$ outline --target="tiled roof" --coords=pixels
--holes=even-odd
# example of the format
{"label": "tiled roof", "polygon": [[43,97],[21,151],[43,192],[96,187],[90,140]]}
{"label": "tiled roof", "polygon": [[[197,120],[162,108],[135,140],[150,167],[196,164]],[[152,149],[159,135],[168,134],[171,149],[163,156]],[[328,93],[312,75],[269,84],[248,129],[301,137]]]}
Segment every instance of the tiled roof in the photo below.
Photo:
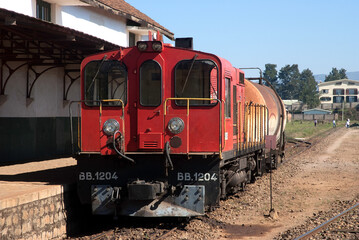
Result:
{"label": "tiled roof", "polygon": [[145,14],[135,8],[123,0],[80,0],[83,2],[87,3],[91,5],[108,11],[113,14],[122,16],[128,19],[141,24],[142,27],[147,27],[158,31],[166,36],[170,39],[174,40],[174,34],[164,27],[149,17]]}
{"label": "tiled roof", "polygon": [[335,85],[335,83],[342,82],[346,82],[359,83],[359,80],[343,79],[338,79],[340,80],[335,80],[326,82],[322,82],[318,83],[318,86]]}
{"label": "tiled roof", "polygon": [[323,109],[315,108],[313,109],[309,109],[301,111],[305,113],[307,112],[311,112],[314,111],[325,112],[330,113],[333,111]]}

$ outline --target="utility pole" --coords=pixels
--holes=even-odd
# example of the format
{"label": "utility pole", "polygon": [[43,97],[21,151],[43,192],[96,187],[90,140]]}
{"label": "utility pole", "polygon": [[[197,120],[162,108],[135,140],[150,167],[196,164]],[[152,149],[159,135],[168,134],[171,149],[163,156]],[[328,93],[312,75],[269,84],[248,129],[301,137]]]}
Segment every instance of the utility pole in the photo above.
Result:
{"label": "utility pole", "polygon": [[345,96],[343,99],[343,103],[342,116],[342,121],[344,121],[344,112],[345,100]]}
{"label": "utility pole", "polygon": [[345,91],[344,89],[343,96],[343,100],[342,105],[343,103],[342,108],[342,121],[344,121],[344,117],[345,105]]}
{"label": "utility pole", "polygon": [[343,94],[343,101],[341,101],[341,97],[338,92],[337,98],[338,96],[338,100],[339,98],[342,105],[342,121],[344,121],[344,110],[345,106],[344,108],[345,104],[345,97]]}

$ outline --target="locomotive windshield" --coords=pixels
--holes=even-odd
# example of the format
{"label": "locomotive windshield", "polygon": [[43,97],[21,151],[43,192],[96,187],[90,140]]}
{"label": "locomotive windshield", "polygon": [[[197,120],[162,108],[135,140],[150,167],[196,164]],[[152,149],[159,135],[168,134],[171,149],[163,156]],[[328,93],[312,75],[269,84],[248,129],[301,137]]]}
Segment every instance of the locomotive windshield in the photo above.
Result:
{"label": "locomotive windshield", "polygon": [[[176,97],[181,98],[206,98],[217,99],[217,80],[218,72],[217,67],[213,61],[207,60],[197,60],[194,59],[190,60],[185,60],[181,61],[176,65],[175,72],[175,91]],[[206,101],[196,100],[194,101],[190,101],[190,105],[206,105],[215,104],[215,101]],[[181,106],[186,105],[186,100],[176,100],[176,104]]]}
{"label": "locomotive windshield", "polygon": [[[97,61],[92,61],[87,64],[84,71],[84,91],[86,103],[89,106],[99,106],[99,100],[112,99],[121,99],[126,105],[127,97],[127,70],[121,62],[109,60],[105,61],[104,59]],[[103,105],[106,106],[121,105],[121,103],[117,101],[113,102],[103,102]]]}
{"label": "locomotive windshield", "polygon": [[143,63],[140,68],[140,101],[141,105],[146,106],[159,106],[161,103],[161,91],[162,87],[161,80],[161,70],[160,65],[156,62],[152,60],[148,60]]}

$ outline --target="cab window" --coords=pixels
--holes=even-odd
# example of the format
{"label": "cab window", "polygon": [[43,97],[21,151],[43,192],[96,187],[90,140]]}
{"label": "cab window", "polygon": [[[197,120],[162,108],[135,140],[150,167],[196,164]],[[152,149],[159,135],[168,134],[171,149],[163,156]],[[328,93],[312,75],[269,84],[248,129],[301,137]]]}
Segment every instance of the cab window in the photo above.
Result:
{"label": "cab window", "polygon": [[[218,99],[217,92],[218,73],[218,69],[214,62],[209,60],[197,60],[194,59],[190,60],[185,60],[181,61],[176,65],[175,70],[175,98],[205,98]],[[203,100],[194,100],[190,101],[190,105],[208,105],[215,104],[217,101]],[[186,105],[186,100],[176,100],[176,104],[181,106]]]}
{"label": "cab window", "polygon": [[[121,62],[117,61],[107,61],[100,60],[96,61],[92,61],[87,64],[84,70],[84,88],[85,104],[89,106],[99,106],[99,101],[109,99],[121,99],[126,105],[127,99],[127,71],[125,67]],[[102,106],[108,106],[121,105],[120,101],[116,101],[112,102],[103,102]]]}
{"label": "cab window", "polygon": [[161,70],[160,65],[156,62],[152,60],[150,60],[143,63],[140,68],[140,102],[142,106],[159,106],[161,103],[162,86],[161,81]]}

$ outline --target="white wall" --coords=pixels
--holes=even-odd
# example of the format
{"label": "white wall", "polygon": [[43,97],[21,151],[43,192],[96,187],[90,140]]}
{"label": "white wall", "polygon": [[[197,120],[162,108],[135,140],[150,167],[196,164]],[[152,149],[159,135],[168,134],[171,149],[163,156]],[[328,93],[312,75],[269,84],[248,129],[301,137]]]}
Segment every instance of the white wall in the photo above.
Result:
{"label": "white wall", "polygon": [[105,16],[103,11],[92,8],[94,7],[72,6],[63,6],[60,11],[61,17],[56,17],[56,19],[61,19],[61,25],[80,31],[99,38],[107,41],[124,47],[128,46],[128,35],[126,27],[126,21],[124,18],[117,16]]}
{"label": "white wall", "polygon": [[0,0],[0,8],[2,8],[20,13],[26,15],[34,17],[36,17],[36,0]]}
{"label": "white wall", "polygon": [[[24,66],[16,71],[13,76],[9,80],[5,90],[5,94],[7,98],[0,106],[0,117],[65,117],[69,116],[68,104],[64,105],[63,96],[63,84],[64,68],[55,68],[48,71],[41,75],[35,83],[30,97],[34,100],[29,104],[27,104],[26,93],[26,71],[27,67]],[[78,79],[71,87],[68,94],[68,100],[76,101],[80,99],[80,79]],[[30,75],[31,83],[34,78],[34,74],[30,70]],[[42,71],[43,68],[37,67],[38,72]],[[75,107],[73,113],[77,112]],[[5,77],[8,76],[6,72]]]}
{"label": "white wall", "polygon": [[[53,23],[74,29],[88,34],[121,46],[128,47],[128,32],[126,28],[126,19],[122,17],[108,14],[102,10],[89,6],[78,6],[74,5],[68,6],[59,4],[68,4],[65,2],[52,3],[51,1],[51,15]],[[36,17],[36,0],[0,0],[0,8],[3,8],[33,17]],[[79,5],[82,2],[78,1]]]}

